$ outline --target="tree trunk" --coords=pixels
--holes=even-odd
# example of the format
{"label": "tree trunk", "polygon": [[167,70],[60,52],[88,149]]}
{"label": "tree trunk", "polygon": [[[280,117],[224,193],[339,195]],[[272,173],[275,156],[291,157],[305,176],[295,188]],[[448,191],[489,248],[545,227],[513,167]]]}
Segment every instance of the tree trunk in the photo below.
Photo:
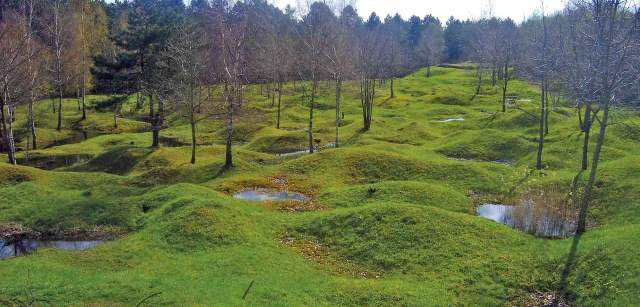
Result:
{"label": "tree trunk", "polygon": [[81,23],[80,21],[81,29],[82,53],[82,72],[81,83],[82,81],[81,88],[82,86],[81,93],[82,97],[81,98],[82,116],[81,120],[86,120],[86,108],[85,104],[86,94],[86,73],[87,67],[86,62],[86,43],[84,19],[85,15],[85,4],[84,0],[83,0],[81,4]]}
{"label": "tree trunk", "polygon": [[477,70],[477,82],[475,95],[479,95],[481,94],[482,78],[483,73],[482,66],[483,65],[479,64]]}
{"label": "tree trunk", "polygon": [[153,124],[152,120],[153,121],[155,117],[154,103],[153,98],[153,97],[150,93],[148,96],[149,100],[149,121]]}
{"label": "tree trunk", "polygon": [[[275,93],[272,93],[271,102],[271,107],[273,108],[275,105]],[[274,87],[273,86],[274,90],[274,91],[278,91],[278,88]]]}
{"label": "tree trunk", "polygon": [[196,161],[196,123],[195,116],[193,111],[192,109],[190,116],[191,136],[191,159],[190,163],[195,165]]}
{"label": "tree trunk", "polygon": [[542,165],[542,157],[544,142],[544,130],[546,110],[545,111],[546,102],[545,104],[546,96],[546,82],[544,78],[541,84],[541,100],[540,111],[539,136],[538,144],[537,159],[536,166],[537,170],[541,170],[543,166]]}
{"label": "tree trunk", "polygon": [[81,92],[80,87],[78,87],[76,93],[77,107],[77,111],[80,112],[82,110],[81,105]]}
{"label": "tree trunk", "polygon": [[270,99],[271,99],[271,96],[272,92],[271,94],[272,88],[271,83],[268,83],[267,86],[267,98]]}
{"label": "tree trunk", "polygon": [[279,81],[278,84],[278,101],[277,120],[277,129],[280,129],[281,115],[281,107],[282,89],[283,85],[281,81]]}
{"label": "tree trunk", "polygon": [[[83,86],[81,96],[82,94],[81,100],[82,116],[81,120],[85,120],[87,119],[86,108],[86,88],[87,87]],[[84,76],[83,77],[84,79]],[[83,82],[84,84],[84,81]]]}
{"label": "tree trunk", "polygon": [[152,116],[150,120],[152,125],[152,147],[154,148],[158,148],[160,144],[159,143],[159,129],[157,121],[158,121],[158,116],[154,109],[154,103],[153,96],[149,94],[150,108],[150,113]]}
{"label": "tree trunk", "polygon": [[375,80],[367,79],[369,78],[365,78],[361,83],[361,100],[363,116],[363,121],[364,125],[363,130],[365,131],[369,131],[371,126],[372,118],[373,106],[375,94]]}
{"label": "tree trunk", "polygon": [[140,110],[142,108],[142,104],[140,92],[137,92],[136,95],[136,110]]}
{"label": "tree trunk", "polygon": [[497,83],[497,64],[494,63],[492,66],[492,86],[494,86],[495,87]]}
{"label": "tree trunk", "polygon": [[59,93],[58,102],[58,114],[57,127],[57,131],[60,131],[62,127],[63,99],[63,90],[61,85],[59,85],[58,89]]}
{"label": "tree trunk", "polygon": [[32,147],[34,150],[37,149],[37,133],[35,121],[35,116],[33,106],[33,98],[31,98],[29,102],[28,108],[29,124],[29,128],[31,136]]}
{"label": "tree trunk", "polygon": [[392,77],[390,81],[390,96],[391,98],[395,98],[394,85],[394,78]]}
{"label": "tree trunk", "polygon": [[509,65],[508,60],[506,60],[503,69],[503,88],[502,107],[502,112],[506,112],[506,105],[508,86],[509,79],[508,66]]}
{"label": "tree trunk", "polygon": [[[2,122],[2,135],[3,141],[7,148],[6,149],[8,157],[8,162],[11,164],[16,165],[17,163],[15,156],[15,145],[13,135],[12,123],[13,119],[11,118],[12,108],[8,103],[8,100],[5,93],[4,102],[0,106],[0,119]],[[7,105],[7,114],[5,114],[5,105]]]}
{"label": "tree trunk", "polygon": [[4,107],[3,103],[0,97],[0,108],[2,108],[1,113],[2,113],[0,117],[0,153],[6,152],[5,151],[5,147],[6,147],[5,143],[4,130],[4,124],[3,126],[4,120],[4,113],[3,111]]}
{"label": "tree trunk", "polygon": [[[549,134],[549,116],[550,112],[549,101],[549,97],[547,96],[545,99],[545,136]],[[547,94],[548,95],[548,91]]]}
{"label": "tree trunk", "polygon": [[592,123],[591,122],[591,103],[586,103],[585,112],[585,117],[584,122],[582,126],[582,129],[584,133],[584,137],[582,157],[582,170],[588,170],[588,157],[590,138],[590,132]]}
{"label": "tree trunk", "polygon": [[[336,129],[335,144],[335,148],[339,148],[340,147],[339,138],[339,130],[341,122],[341,99],[342,83],[341,76],[339,76],[336,80],[335,84],[336,86]],[[392,94],[393,97],[393,78],[391,82]]]}
{"label": "tree trunk", "polygon": [[[227,124],[226,131],[227,129],[226,138],[226,142],[225,163],[225,168],[228,169],[233,167],[233,162],[232,143],[234,131],[233,105],[234,101],[233,102],[234,97],[227,90],[226,99],[227,104],[226,117],[226,126]],[[235,91],[238,89],[233,89],[235,96]]]}
{"label": "tree trunk", "polygon": [[114,121],[114,129],[118,129],[118,114],[119,104],[119,100],[118,100],[115,102],[114,109],[113,117]]}
{"label": "tree trunk", "polygon": [[593,187],[595,183],[601,150],[605,140],[605,135],[608,123],[609,111],[609,105],[607,104],[604,108],[604,112],[602,121],[600,125],[600,129],[595,148],[593,158],[589,179],[584,191],[581,207],[578,220],[578,224],[576,232],[578,234],[583,234],[586,230],[586,220]]}
{"label": "tree trunk", "polygon": [[312,87],[310,104],[309,123],[308,137],[309,139],[309,151],[311,154],[314,153],[314,146],[313,131],[314,117],[315,97],[317,92],[318,82],[314,76],[312,83]]}

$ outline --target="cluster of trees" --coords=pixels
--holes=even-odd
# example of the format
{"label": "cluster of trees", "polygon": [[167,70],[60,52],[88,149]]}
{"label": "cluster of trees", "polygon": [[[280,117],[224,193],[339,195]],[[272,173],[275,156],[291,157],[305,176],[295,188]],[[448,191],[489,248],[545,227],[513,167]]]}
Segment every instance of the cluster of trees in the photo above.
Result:
{"label": "cluster of trees", "polygon": [[84,0],[51,0],[47,1],[29,0],[0,1],[0,130],[2,138],[0,148],[8,154],[10,163],[15,163],[15,145],[14,136],[15,108],[20,104],[28,105],[28,114],[29,144],[32,148],[37,149],[37,122],[34,112],[34,102],[46,97],[51,97],[53,112],[57,112],[57,130],[62,129],[63,97],[78,97],[78,108],[83,111],[83,119],[86,118],[85,95],[94,85],[90,72],[91,58],[96,50],[101,50],[108,44],[107,17],[102,3]]}
{"label": "cluster of trees", "polygon": [[[3,149],[9,153],[11,163],[15,163],[15,147],[11,125],[14,107],[19,104],[30,104],[46,96],[55,97],[57,103],[52,105],[52,111],[57,113],[57,129],[62,129],[63,97],[77,96],[82,113],[82,120],[86,119],[85,96],[88,91],[110,95],[115,127],[117,127],[121,103],[135,94],[139,108],[147,108],[153,133],[153,146],[159,146],[159,136],[169,112],[175,112],[187,118],[192,126],[193,145],[192,162],[195,162],[196,125],[200,120],[216,117],[225,119],[227,124],[227,167],[233,166],[232,145],[234,118],[241,109],[245,87],[252,83],[266,84],[273,103],[278,105],[276,127],[280,126],[283,83],[298,80],[309,109],[309,150],[314,151],[314,112],[320,79],[335,81],[336,101],[336,146],[339,146],[339,129],[341,122],[342,83],[348,80],[360,80],[362,95],[363,130],[371,128],[377,80],[391,80],[390,96],[394,96],[394,79],[420,67],[439,64],[444,53],[444,30],[439,20],[429,15],[424,18],[413,17],[406,22],[398,14],[381,20],[374,12],[366,21],[360,17],[352,4],[345,1],[301,1],[297,8],[288,7],[283,11],[264,0],[229,1],[223,0],[195,0],[186,6],[182,0],[135,0],[110,3],[94,0],[2,1],[1,24],[0,47],[12,49],[2,54],[2,61],[8,65],[1,73],[8,80],[3,87],[3,110],[7,109],[8,114],[3,115]],[[32,148],[37,148],[36,120],[31,111],[29,116]],[[215,87],[223,87],[221,97],[214,97]]]}
{"label": "cluster of trees", "polygon": [[[500,80],[502,92],[502,111],[506,112],[509,81],[514,75],[534,82],[540,89],[538,146],[536,164],[537,169],[543,169],[543,150],[546,137],[549,133],[549,118],[551,109],[555,106],[561,97],[573,105],[580,116],[576,128],[583,133],[582,158],[581,171],[591,168],[581,203],[577,233],[584,232],[587,211],[596,176],[612,108],[617,105],[632,105],[638,103],[640,46],[640,14],[633,1],[621,0],[571,0],[562,11],[547,16],[544,11],[518,25],[507,19],[485,18],[478,21],[461,22],[451,19],[445,32],[449,57],[460,57],[473,61],[477,68],[477,81],[476,94],[481,94],[482,77],[490,74],[494,87]],[[596,123],[600,126],[595,146],[591,146],[591,131]]]}
{"label": "cluster of trees", "polygon": [[226,122],[226,167],[233,167],[232,143],[235,119],[242,108],[247,85],[259,83],[268,86],[267,94],[277,108],[276,127],[280,127],[283,83],[293,81],[296,90],[301,91],[309,111],[309,151],[314,152],[314,113],[320,80],[330,80],[335,86],[336,146],[340,146],[342,88],[344,81],[359,82],[364,132],[370,128],[380,81],[390,81],[390,98],[395,96],[394,79],[422,67],[427,67],[427,76],[431,75],[430,67],[445,61],[454,62],[467,60],[473,62],[477,77],[474,94],[482,95],[482,85],[489,82],[502,90],[501,111],[507,112],[509,81],[515,76],[529,79],[540,86],[539,130],[537,168],[543,169],[542,156],[545,138],[549,131],[549,107],[560,97],[573,102],[580,115],[579,129],[584,133],[582,170],[588,170],[591,129],[597,121],[600,130],[592,157],[592,168],[583,203],[585,213],[593,185],[612,106],[634,100],[638,91],[639,44],[638,15],[628,0],[571,0],[563,11],[547,16],[543,11],[520,24],[511,20],[492,17],[463,21],[451,18],[444,25],[432,15],[405,20],[398,15],[381,18],[373,12],[365,21],[358,14],[353,3],[346,0],[300,1],[295,9],[289,6],[282,11],[265,0],[193,0],[187,7],[182,0],[133,0],[111,3],[95,0],[6,0],[0,2],[0,129],[3,148],[12,164],[16,162],[13,134],[14,110],[18,104],[28,105],[28,123],[32,148],[37,148],[37,123],[33,110],[34,102],[46,96],[52,97],[52,111],[57,113],[57,130],[61,129],[64,97],[77,96],[82,119],[86,119],[85,96],[88,91],[111,94],[115,128],[122,102],[135,94],[138,109],[146,108],[153,133],[153,146],[159,146],[159,134],[170,111],[189,120],[192,130],[192,164],[196,159],[196,125],[203,119],[218,118]]}

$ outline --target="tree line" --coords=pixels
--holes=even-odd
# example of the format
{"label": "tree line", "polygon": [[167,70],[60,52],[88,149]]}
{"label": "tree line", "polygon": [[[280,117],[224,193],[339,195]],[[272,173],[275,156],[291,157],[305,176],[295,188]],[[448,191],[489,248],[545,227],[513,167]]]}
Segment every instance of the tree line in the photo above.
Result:
{"label": "tree line", "polygon": [[[296,7],[288,6],[282,10],[263,0],[193,0],[188,6],[181,0],[133,0],[110,3],[94,0],[2,0],[0,4],[0,126],[2,150],[7,153],[10,163],[16,164],[14,135],[15,107],[26,104],[30,148],[38,149],[37,124],[33,109],[35,102],[47,97],[51,99],[51,111],[57,114],[57,129],[62,130],[63,98],[76,97],[83,120],[87,118],[85,98],[88,93],[109,94],[114,124],[117,129],[122,103],[134,96],[137,108],[149,113],[146,117],[152,128],[152,146],[159,146],[159,135],[168,123],[165,117],[175,114],[185,118],[191,126],[192,164],[196,161],[196,127],[201,120],[216,119],[225,122],[226,168],[233,167],[234,122],[245,103],[245,93],[249,84],[261,84],[276,108],[276,127],[280,129],[283,86],[291,81],[301,94],[308,109],[308,144],[310,153],[314,152],[314,118],[320,82],[330,80],[335,94],[335,145],[340,147],[341,108],[344,82],[354,82],[359,85],[363,132],[371,129],[376,97],[395,97],[394,80],[423,67],[430,78],[432,66],[447,62],[471,61],[477,79],[474,98],[482,94],[483,84],[490,83],[502,92],[499,111],[506,113],[510,105],[509,82],[515,77],[528,79],[540,87],[538,147],[536,167],[542,170],[545,139],[549,132],[549,113],[560,97],[574,106],[580,117],[576,126],[584,135],[582,170],[588,170],[591,157],[591,170],[582,205],[585,213],[594,182],[612,106],[637,102],[639,51],[638,12],[628,0],[571,0],[562,11],[548,15],[543,10],[520,23],[488,15],[480,19],[462,21],[452,17],[444,24],[434,16],[403,18],[398,14],[381,19],[375,12],[364,20],[358,13],[353,2],[344,0],[319,1],[301,0]],[[597,122],[599,131],[594,149],[590,152],[591,130]],[[390,83],[389,93],[379,93],[382,81]]]}

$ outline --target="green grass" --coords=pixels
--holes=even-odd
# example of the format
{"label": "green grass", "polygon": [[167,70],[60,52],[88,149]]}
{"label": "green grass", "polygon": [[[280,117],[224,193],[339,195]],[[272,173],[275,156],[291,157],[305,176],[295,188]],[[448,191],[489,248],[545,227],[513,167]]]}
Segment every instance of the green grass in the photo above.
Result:
{"label": "green grass", "polygon": [[[432,69],[433,77],[427,79],[425,69],[396,81],[396,98],[388,98],[389,82],[379,86],[372,129],[363,133],[357,83],[346,83],[340,148],[322,150],[316,154],[280,158],[275,155],[307,148],[308,105],[302,102],[299,83],[284,86],[281,130],[274,127],[276,110],[255,85],[248,88],[245,108],[236,122],[235,168],[224,172],[224,123],[213,119],[198,124],[197,164],[190,164],[190,127],[175,115],[161,134],[166,145],[153,150],[145,109],[136,109],[134,96],[123,105],[119,129],[113,129],[113,113],[101,107],[109,97],[90,96],[88,120],[81,121],[75,100],[65,99],[62,131],[56,131],[56,117],[48,100],[36,104],[40,149],[27,151],[26,108],[18,108],[16,121],[20,161],[51,170],[0,163],[0,223],[15,222],[60,239],[95,232],[116,239],[89,251],[41,250],[30,256],[0,261],[0,299],[45,299],[55,305],[130,306],[157,292],[148,305],[366,306],[535,305],[534,293],[556,293],[574,240],[545,240],[475,216],[475,205],[481,201],[510,201],[542,189],[560,199],[570,199],[571,183],[580,166],[582,138],[575,113],[564,104],[551,113],[550,129],[543,157],[545,171],[534,171],[537,131],[537,88],[525,81],[514,81],[508,94],[518,96],[517,107],[501,113],[500,90],[484,83],[483,94],[474,98],[475,79],[469,65]],[[607,138],[590,217],[593,228],[580,238],[567,284],[568,297],[579,306],[624,306],[640,304],[640,259],[635,248],[640,242],[640,147],[638,114],[616,111]],[[321,81],[313,135],[323,146],[335,141],[332,85]],[[231,194],[247,188],[287,190],[309,195],[313,203],[305,205],[248,202],[234,199]],[[89,139],[78,138],[78,130],[90,131]],[[462,116],[465,121],[437,122]],[[245,301],[241,298],[253,280]],[[577,181],[584,185],[585,174]]]}

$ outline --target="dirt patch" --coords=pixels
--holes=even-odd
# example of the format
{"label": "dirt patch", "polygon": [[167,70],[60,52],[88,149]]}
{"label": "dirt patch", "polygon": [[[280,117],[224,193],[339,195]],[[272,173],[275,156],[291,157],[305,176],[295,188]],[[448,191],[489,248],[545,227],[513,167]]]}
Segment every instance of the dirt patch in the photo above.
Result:
{"label": "dirt patch", "polygon": [[559,293],[554,291],[535,291],[534,293],[530,293],[528,296],[522,297],[513,301],[506,306],[514,306],[537,307],[572,307],[576,305]]}
{"label": "dirt patch", "polygon": [[319,211],[324,209],[325,207],[312,201],[302,202],[304,203],[291,201],[292,202],[280,203],[278,206],[277,210],[284,212],[294,213],[309,212]]}
{"label": "dirt patch", "polygon": [[35,239],[40,237],[41,235],[40,233],[22,225],[14,223],[9,223],[5,224],[0,224],[0,241],[13,242],[18,241],[26,239]]}

